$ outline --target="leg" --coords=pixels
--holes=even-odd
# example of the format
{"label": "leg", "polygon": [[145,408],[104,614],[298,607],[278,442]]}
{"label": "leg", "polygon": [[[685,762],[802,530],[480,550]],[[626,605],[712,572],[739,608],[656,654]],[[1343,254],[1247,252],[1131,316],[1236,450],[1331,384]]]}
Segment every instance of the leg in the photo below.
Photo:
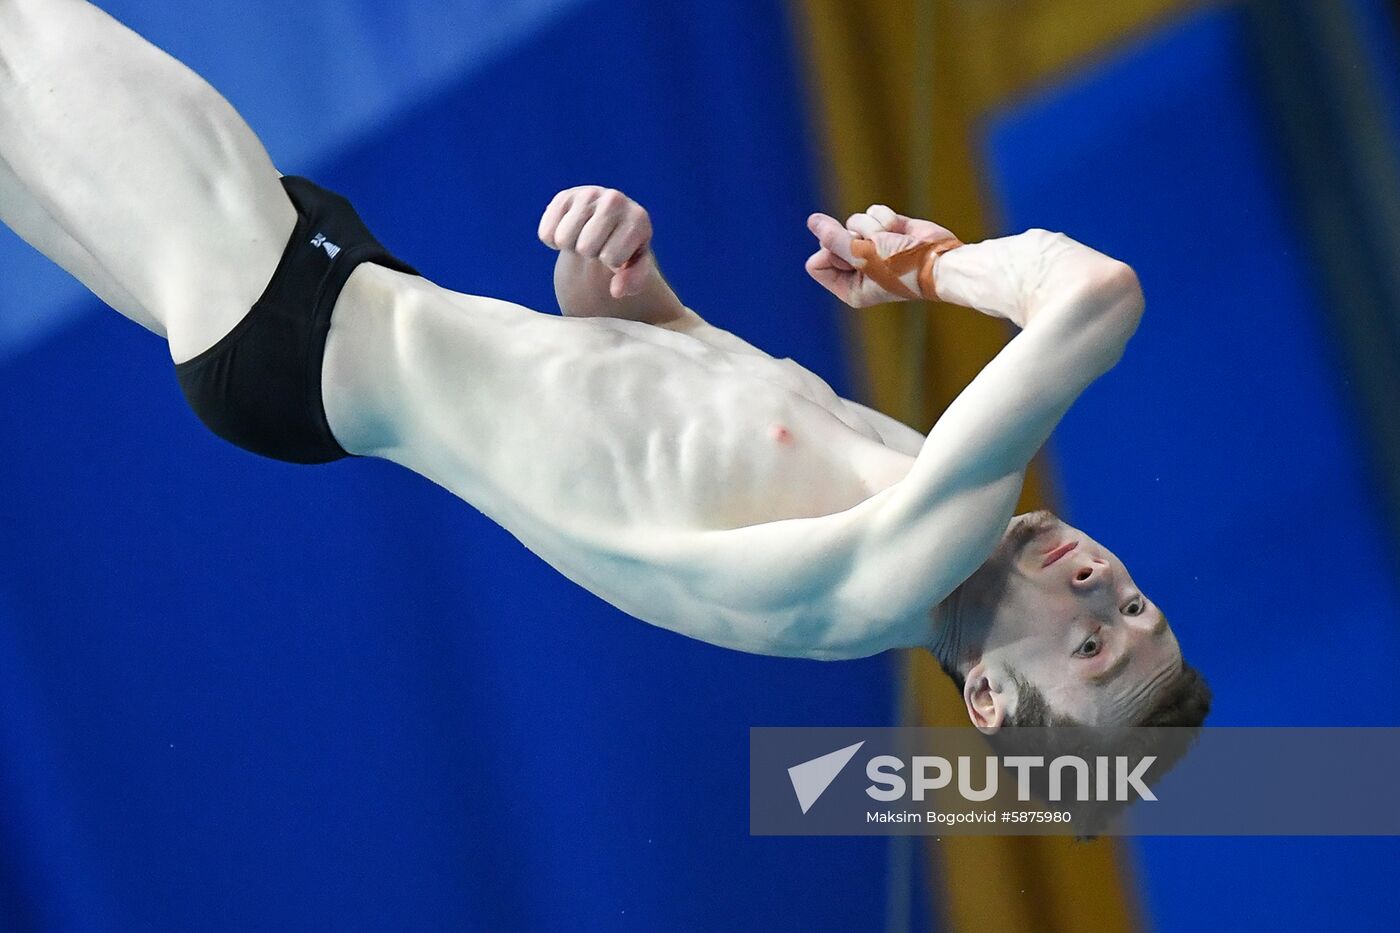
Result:
{"label": "leg", "polygon": [[84,0],[0,0],[0,219],[122,313],[167,338],[176,361],[196,356],[234,327],[260,295],[277,264],[296,219],[271,162],[257,138],[226,101],[196,75]]}

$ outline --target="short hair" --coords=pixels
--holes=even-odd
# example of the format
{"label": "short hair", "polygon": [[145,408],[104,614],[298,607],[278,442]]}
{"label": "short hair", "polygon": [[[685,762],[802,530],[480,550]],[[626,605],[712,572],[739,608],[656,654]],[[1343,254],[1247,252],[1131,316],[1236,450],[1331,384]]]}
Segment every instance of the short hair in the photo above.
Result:
{"label": "short hair", "polygon": [[[1011,670],[1009,675],[1017,685],[1016,708],[1003,721],[1003,729],[984,738],[998,755],[1040,753],[1048,758],[1063,754],[1076,754],[1091,762],[1101,754],[1155,754],[1158,763],[1148,784],[1155,784],[1183,758],[1195,740],[1211,708],[1212,692],[1203,675],[1183,660],[1180,670],[1158,693],[1152,705],[1126,727],[1096,729],[1084,727],[1077,719],[1054,711],[1039,688]],[[1058,803],[1054,806],[1070,811],[1074,835],[1081,841],[1090,840],[1103,831],[1127,804],[1095,802],[1081,805]],[[961,671],[942,665],[962,693],[966,683]],[[1034,795],[1044,802],[1049,798],[1043,774],[1033,788]]]}
{"label": "short hair", "polygon": [[[1015,710],[1002,724],[1013,727],[985,737],[998,755],[1043,753],[1047,759],[1061,755],[1078,755],[1094,770],[1099,766],[1100,756],[1142,756],[1151,754],[1156,760],[1148,785],[1156,785],[1186,754],[1193,745],[1210,710],[1212,693],[1200,671],[1183,661],[1180,670],[1160,691],[1151,706],[1125,727],[1087,728],[1076,720],[1053,711],[1038,688],[1018,677],[1018,698]],[[1093,839],[1112,823],[1128,802],[1064,802],[1053,805],[1070,813],[1074,834],[1081,842]],[[1041,775],[1032,792],[1043,802],[1049,799],[1046,777]]]}

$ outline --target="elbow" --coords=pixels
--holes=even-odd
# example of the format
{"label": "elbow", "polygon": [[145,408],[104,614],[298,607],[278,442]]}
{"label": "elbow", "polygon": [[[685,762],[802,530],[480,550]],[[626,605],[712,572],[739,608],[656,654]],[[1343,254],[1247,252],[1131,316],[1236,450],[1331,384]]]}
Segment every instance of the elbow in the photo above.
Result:
{"label": "elbow", "polygon": [[1099,375],[1114,367],[1121,359],[1131,338],[1140,324],[1145,306],[1143,291],[1136,272],[1127,263],[1106,259],[1082,281],[1076,305],[1080,310],[1081,334],[1090,340],[1100,350]]}
{"label": "elbow", "polygon": [[1133,318],[1135,322],[1140,320],[1145,309],[1145,296],[1138,276],[1135,270],[1125,262],[1115,262],[1115,268],[1112,278],[1112,289],[1123,313]]}
{"label": "elbow", "polygon": [[1113,277],[1113,283],[1110,290],[1113,321],[1121,337],[1119,357],[1140,324],[1145,310],[1145,296],[1135,269],[1125,263],[1117,262]]}
{"label": "elbow", "polygon": [[1145,308],[1145,296],[1137,273],[1130,265],[1117,260],[1107,260],[1094,275],[1089,285],[1089,306],[1093,308],[1112,336],[1121,340],[1120,352],[1134,333],[1141,321]]}
{"label": "elbow", "polygon": [[1106,260],[1090,278],[1087,287],[1094,300],[1093,304],[1104,313],[1130,319],[1135,323],[1141,318],[1145,307],[1145,297],[1136,271],[1129,264],[1116,260]]}
{"label": "elbow", "polygon": [[1083,298],[1094,299],[1090,303],[1114,308],[1115,312],[1140,315],[1144,304],[1142,288],[1136,272],[1129,264],[1081,244],[1065,235],[1036,228],[1027,232],[1048,264],[1046,285],[1050,286],[1052,280]]}

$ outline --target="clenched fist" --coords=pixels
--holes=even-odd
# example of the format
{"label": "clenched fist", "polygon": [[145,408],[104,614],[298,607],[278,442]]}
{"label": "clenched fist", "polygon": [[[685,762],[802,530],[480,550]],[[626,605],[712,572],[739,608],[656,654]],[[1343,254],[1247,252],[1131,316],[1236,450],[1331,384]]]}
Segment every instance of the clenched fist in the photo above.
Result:
{"label": "clenched fist", "polygon": [[575,253],[584,258],[600,262],[614,273],[610,285],[611,296],[618,298],[639,293],[654,269],[654,263],[646,262],[653,231],[649,216],[642,206],[619,191],[598,186],[580,186],[559,192],[547,207],[540,221],[538,233],[540,240],[552,249]]}

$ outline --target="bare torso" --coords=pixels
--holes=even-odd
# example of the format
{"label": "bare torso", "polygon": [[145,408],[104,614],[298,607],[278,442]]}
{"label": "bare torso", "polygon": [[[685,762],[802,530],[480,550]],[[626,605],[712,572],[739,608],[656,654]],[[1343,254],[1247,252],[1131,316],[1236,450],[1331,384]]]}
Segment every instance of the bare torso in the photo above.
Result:
{"label": "bare torso", "polygon": [[[599,596],[654,624],[680,628],[678,616],[699,610],[684,596],[687,559],[715,531],[846,511],[905,475],[913,461],[832,414],[828,388],[788,361],[723,351],[683,333],[632,321],[542,314],[508,302],[464,295],[376,266],[358,268],[337,304],[327,355],[327,410],[335,433],[352,451],[382,455],[428,477],[483,511],[552,565]],[[356,372],[374,372],[378,391],[391,384],[394,432],[376,439],[358,427],[355,394],[333,388]]]}

